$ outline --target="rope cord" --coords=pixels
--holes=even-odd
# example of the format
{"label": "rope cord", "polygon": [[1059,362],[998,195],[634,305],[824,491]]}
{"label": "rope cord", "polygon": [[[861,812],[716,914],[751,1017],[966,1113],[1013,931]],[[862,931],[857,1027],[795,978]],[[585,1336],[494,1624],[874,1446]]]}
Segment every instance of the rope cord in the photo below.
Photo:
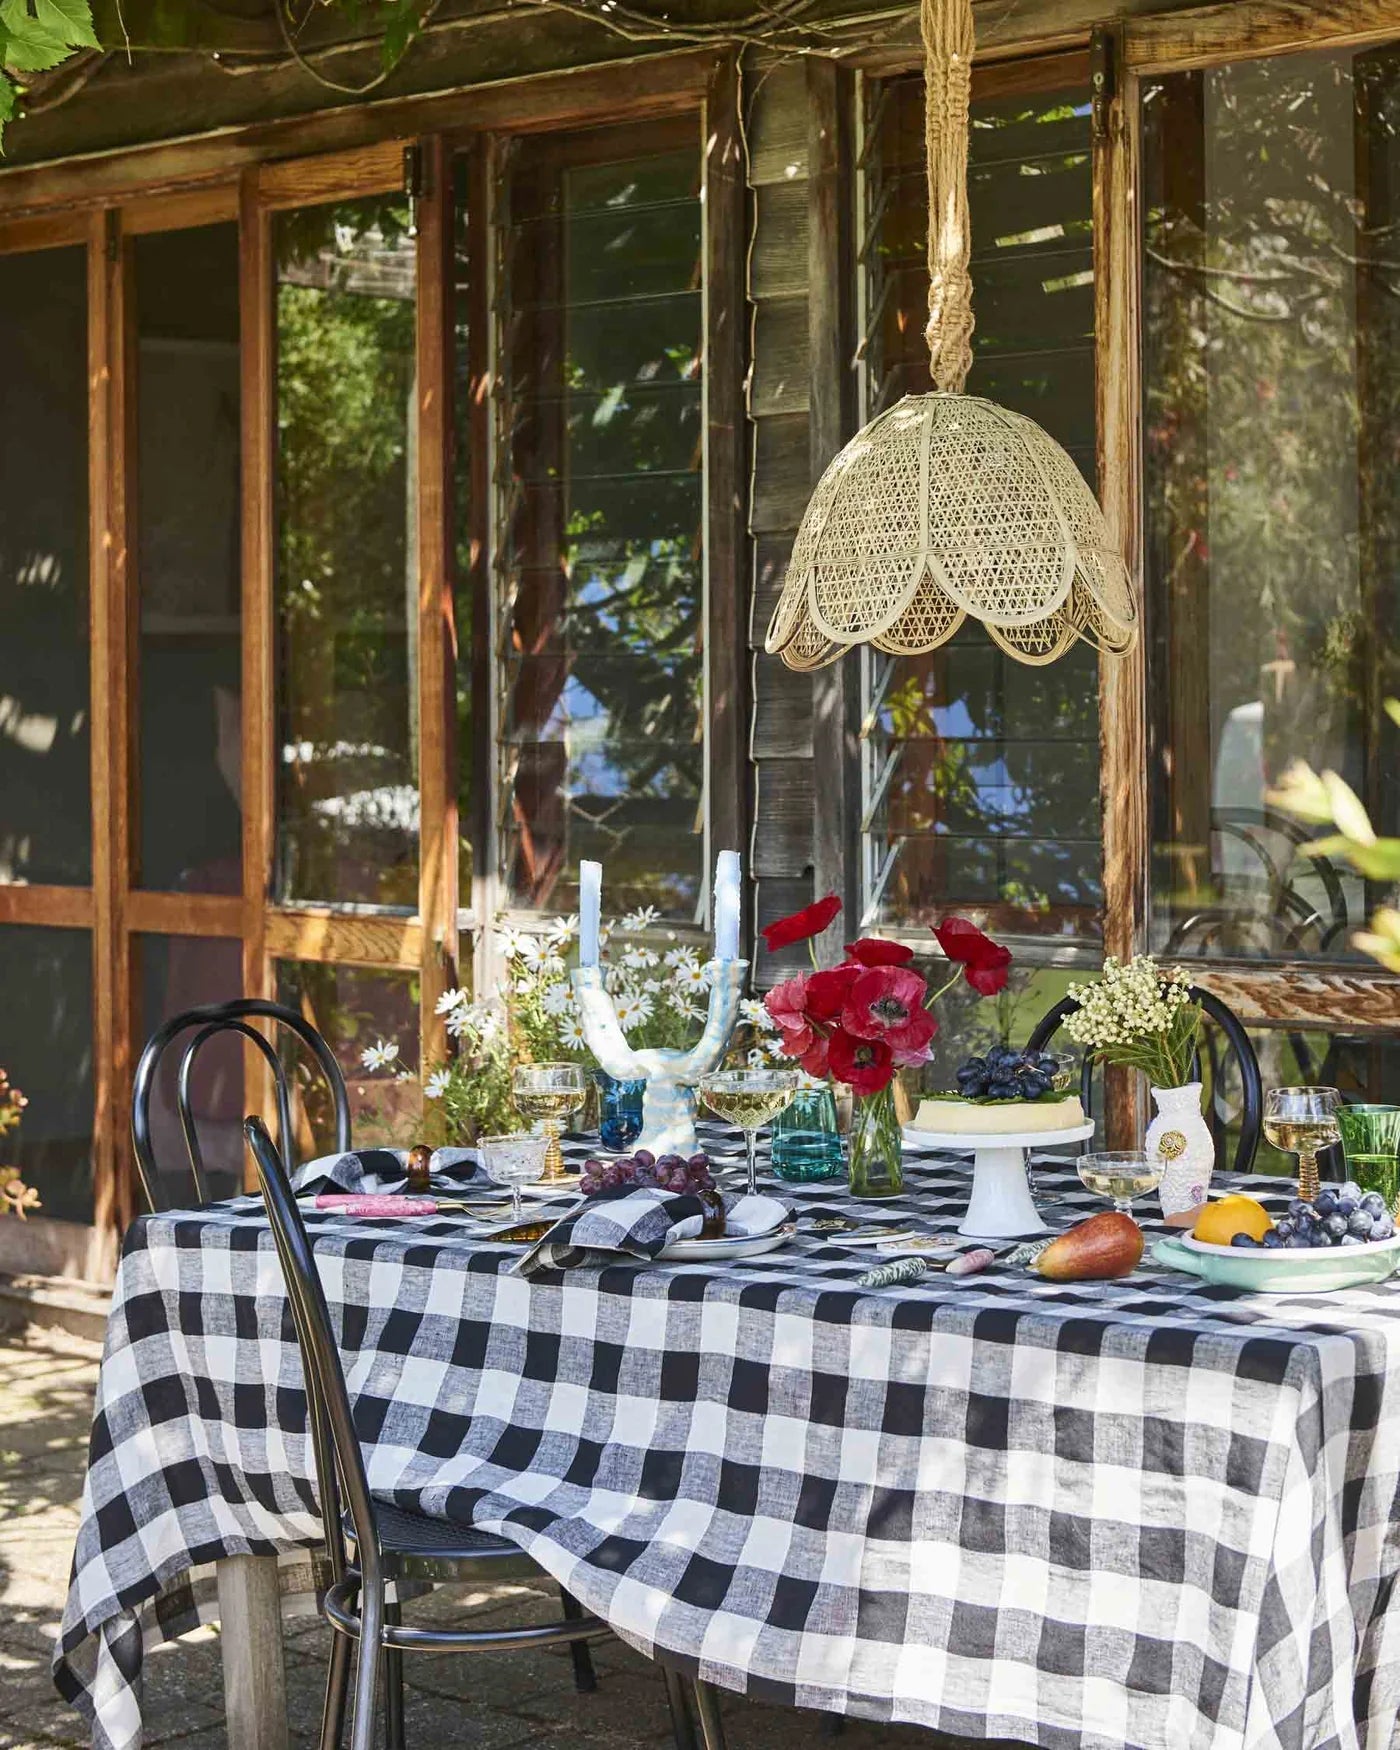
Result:
{"label": "rope cord", "polygon": [[972,363],[971,338],[974,326],[969,262],[971,245],[968,194],[968,168],[971,70],[975,43],[972,0],[921,0],[920,17],[925,63],[926,114],[925,141],[929,198],[928,209],[929,320],[925,330],[934,387],[940,391],[961,392]]}

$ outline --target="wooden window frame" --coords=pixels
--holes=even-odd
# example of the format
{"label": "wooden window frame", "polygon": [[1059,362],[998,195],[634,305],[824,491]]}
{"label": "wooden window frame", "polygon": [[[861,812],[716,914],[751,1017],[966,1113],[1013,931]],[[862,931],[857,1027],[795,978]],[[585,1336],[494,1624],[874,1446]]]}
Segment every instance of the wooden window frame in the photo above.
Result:
{"label": "wooden window frame", "polygon": [[[417,974],[423,1057],[441,1057],[449,1044],[436,999],[457,980],[462,932],[487,940],[491,896],[478,878],[471,895],[459,894],[455,722],[457,561],[454,546],[454,159],[466,155],[469,194],[486,193],[496,137],[692,113],[705,157],[707,568],[724,583],[709,592],[710,680],[727,688],[725,708],[711,723],[711,842],[737,844],[744,804],[746,706],[738,630],[746,622],[743,433],[743,186],[736,114],[737,68],[734,54],[707,48],[588,68],[477,90],[368,105],[109,156],[0,170],[0,254],[82,244],[88,260],[90,592],[93,866],[87,886],[0,885],[0,923],[86,929],[93,948],[94,1218],[91,1226],[39,1217],[0,1226],[0,1269],[104,1279],[115,1269],[117,1235],[137,1208],[125,1109],[141,1033],[134,959],[142,935],[242,940],[244,992],[272,996],[280,959]],[[270,224],[278,210],[403,188],[407,147],[418,152],[416,362],[420,816],[418,911],[409,917],[366,907],[274,904],[269,896],[274,844],[275,313]],[[242,409],[242,894],[192,894],[142,889],[134,880],[136,646],[133,238],[229,220],[239,222]],[[489,509],[491,355],[476,338],[489,330],[490,270],[486,203],[474,201],[468,215],[472,505]],[[475,655],[487,654],[480,611],[490,584],[490,531],[474,513],[462,600]],[[270,1093],[263,1063],[248,1049],[248,1107],[267,1109]]]}

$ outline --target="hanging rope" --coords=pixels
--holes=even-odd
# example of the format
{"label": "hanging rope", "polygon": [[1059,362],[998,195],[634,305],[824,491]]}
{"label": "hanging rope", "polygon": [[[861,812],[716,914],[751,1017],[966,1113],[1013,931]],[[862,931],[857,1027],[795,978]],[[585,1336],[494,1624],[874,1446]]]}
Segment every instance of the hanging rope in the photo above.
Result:
{"label": "hanging rope", "polygon": [[972,0],[921,0],[921,26],[925,63],[928,208],[929,319],[925,332],[935,390],[961,392],[972,363],[971,338],[974,326],[969,262],[971,243],[967,183],[971,71],[975,43]]}

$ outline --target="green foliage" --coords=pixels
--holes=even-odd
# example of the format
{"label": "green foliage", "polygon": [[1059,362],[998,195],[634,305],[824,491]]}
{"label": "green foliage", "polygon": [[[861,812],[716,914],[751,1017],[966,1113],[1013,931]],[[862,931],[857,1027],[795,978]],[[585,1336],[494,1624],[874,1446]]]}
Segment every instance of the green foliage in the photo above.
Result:
{"label": "green foliage", "polygon": [[23,87],[17,75],[53,70],[78,49],[99,47],[88,0],[0,0],[0,144],[2,144],[4,123],[16,115]]}

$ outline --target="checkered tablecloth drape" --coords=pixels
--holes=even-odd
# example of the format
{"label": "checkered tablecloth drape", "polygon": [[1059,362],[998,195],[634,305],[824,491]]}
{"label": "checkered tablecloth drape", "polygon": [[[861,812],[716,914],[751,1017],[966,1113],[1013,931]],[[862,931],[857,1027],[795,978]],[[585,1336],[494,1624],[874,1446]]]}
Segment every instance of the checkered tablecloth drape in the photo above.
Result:
{"label": "checkered tablecloth drape", "polygon": [[[871,1257],[803,1230],[787,1248],[741,1264],[619,1265],[523,1280],[453,1217],[402,1223],[313,1214],[310,1222],[378,1497],[510,1537],[638,1648],[657,1649],[716,1683],[787,1703],[1076,1750],[1395,1750],[1400,1702],[1400,1285],[1330,1296],[1243,1298],[1150,1268],[1123,1283],[1055,1286],[1013,1270],[871,1292],[855,1283]],[[128,1232],[111,1312],[70,1594],[54,1663],[58,1688],[92,1717],[95,1745],[127,1750],[138,1742],[142,1644],[196,1620],[192,1573],[223,1554],[279,1552],[318,1539],[300,1367],[270,1232],[249,1199],[206,1211],[144,1218]],[[933,1156],[911,1162],[900,1213],[946,1229],[966,1207],[967,1167]],[[1047,1209],[1065,1219],[1097,1207],[1067,1168],[1042,1170]],[[799,1210],[855,1208],[840,1185],[790,1188]]]}

